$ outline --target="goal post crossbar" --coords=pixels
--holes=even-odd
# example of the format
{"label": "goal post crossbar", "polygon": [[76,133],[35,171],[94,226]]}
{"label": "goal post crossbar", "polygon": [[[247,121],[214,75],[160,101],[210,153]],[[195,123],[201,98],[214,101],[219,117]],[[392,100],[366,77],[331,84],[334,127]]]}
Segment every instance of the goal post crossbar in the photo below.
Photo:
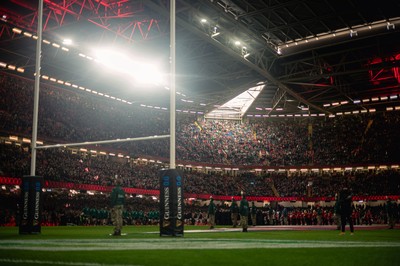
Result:
{"label": "goal post crossbar", "polygon": [[98,141],[86,142],[75,143],[59,144],[38,146],[36,146],[35,149],[39,149],[58,148],[66,147],[83,146],[87,145],[106,144],[113,143],[126,142],[157,139],[168,138],[171,136],[169,135],[155,135],[153,136],[142,137],[132,138],[119,139],[109,140]]}

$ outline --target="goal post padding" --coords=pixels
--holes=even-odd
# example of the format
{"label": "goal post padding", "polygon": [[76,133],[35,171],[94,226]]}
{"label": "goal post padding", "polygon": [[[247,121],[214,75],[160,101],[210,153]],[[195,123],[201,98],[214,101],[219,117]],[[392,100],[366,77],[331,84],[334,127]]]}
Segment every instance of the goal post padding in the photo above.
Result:
{"label": "goal post padding", "polygon": [[160,173],[160,236],[184,236],[184,207],[183,184],[183,179],[181,174],[175,169],[169,169],[167,170],[161,170]]}
{"label": "goal post padding", "polygon": [[41,234],[42,207],[42,197],[43,177],[35,176],[23,176],[22,180],[21,189],[20,213],[19,226],[19,234]]}

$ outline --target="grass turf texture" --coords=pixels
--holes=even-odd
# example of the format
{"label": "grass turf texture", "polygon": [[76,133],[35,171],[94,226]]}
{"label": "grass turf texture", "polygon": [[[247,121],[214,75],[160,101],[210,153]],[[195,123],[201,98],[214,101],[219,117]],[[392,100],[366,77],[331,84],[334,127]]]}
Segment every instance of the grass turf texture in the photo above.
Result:
{"label": "grass turf texture", "polygon": [[[87,266],[110,265],[188,265],[193,266],[202,265],[342,265],[400,265],[400,230],[356,230],[355,235],[350,236],[348,232],[343,236],[339,236],[337,230],[285,231],[251,231],[247,233],[237,232],[209,232],[206,227],[195,227],[185,226],[185,237],[160,237],[158,233],[159,228],[154,226],[127,226],[122,229],[126,236],[116,237],[108,236],[113,227],[107,226],[95,227],[42,227],[42,233],[38,235],[18,235],[18,228],[0,227],[0,265],[83,265]],[[188,232],[192,230],[204,229],[204,232]]]}

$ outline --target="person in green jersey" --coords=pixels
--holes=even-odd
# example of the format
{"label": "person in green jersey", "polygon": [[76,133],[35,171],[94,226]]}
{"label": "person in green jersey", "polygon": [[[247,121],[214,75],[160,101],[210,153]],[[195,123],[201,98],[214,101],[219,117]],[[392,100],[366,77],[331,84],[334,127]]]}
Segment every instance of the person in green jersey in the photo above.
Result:
{"label": "person in green jersey", "polygon": [[240,221],[242,228],[242,232],[247,232],[248,224],[249,206],[249,204],[247,200],[244,192],[242,192],[242,198],[240,202],[239,212],[240,216]]}
{"label": "person in green jersey", "polygon": [[257,207],[256,207],[254,202],[252,202],[251,211],[251,217],[252,225],[255,226],[256,226],[257,216]]}
{"label": "person in green jersey", "polygon": [[114,231],[113,235],[116,236],[120,236],[123,224],[123,216],[122,218],[123,209],[125,201],[125,193],[123,189],[121,187],[121,182],[117,179],[116,184],[111,193],[111,205],[112,209],[111,212],[111,216],[114,227]]}
{"label": "person in green jersey", "polygon": [[396,216],[395,218],[396,210],[396,206],[394,202],[392,201],[390,197],[387,197],[386,210],[388,221],[389,229],[394,229],[395,225],[395,224]]}
{"label": "person in green jersey", "polygon": [[334,214],[334,223],[336,224],[337,228],[337,230],[340,230],[341,228],[341,222],[340,207],[340,203],[338,198],[338,194],[336,192],[335,197]]}
{"label": "person in green jersey", "polygon": [[239,207],[237,204],[237,203],[233,196],[230,208],[231,214],[231,219],[233,227],[234,228],[238,227],[237,226],[238,221]]}
{"label": "person in green jersey", "polygon": [[208,215],[210,227],[210,229],[214,229],[215,225],[215,219],[216,207],[214,202],[212,196],[210,196],[210,202],[208,208]]}

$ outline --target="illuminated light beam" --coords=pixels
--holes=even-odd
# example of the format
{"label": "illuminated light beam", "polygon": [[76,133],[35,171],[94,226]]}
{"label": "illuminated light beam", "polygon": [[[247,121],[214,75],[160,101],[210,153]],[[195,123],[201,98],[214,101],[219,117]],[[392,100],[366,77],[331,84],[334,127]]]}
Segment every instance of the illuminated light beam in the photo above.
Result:
{"label": "illuminated light beam", "polygon": [[160,71],[158,66],[153,63],[144,63],[148,60],[132,60],[125,54],[109,49],[96,49],[94,52],[97,58],[103,65],[112,70],[116,72],[126,74],[128,78],[133,79],[137,82],[142,84],[146,84],[157,85],[164,83],[164,74]]}

